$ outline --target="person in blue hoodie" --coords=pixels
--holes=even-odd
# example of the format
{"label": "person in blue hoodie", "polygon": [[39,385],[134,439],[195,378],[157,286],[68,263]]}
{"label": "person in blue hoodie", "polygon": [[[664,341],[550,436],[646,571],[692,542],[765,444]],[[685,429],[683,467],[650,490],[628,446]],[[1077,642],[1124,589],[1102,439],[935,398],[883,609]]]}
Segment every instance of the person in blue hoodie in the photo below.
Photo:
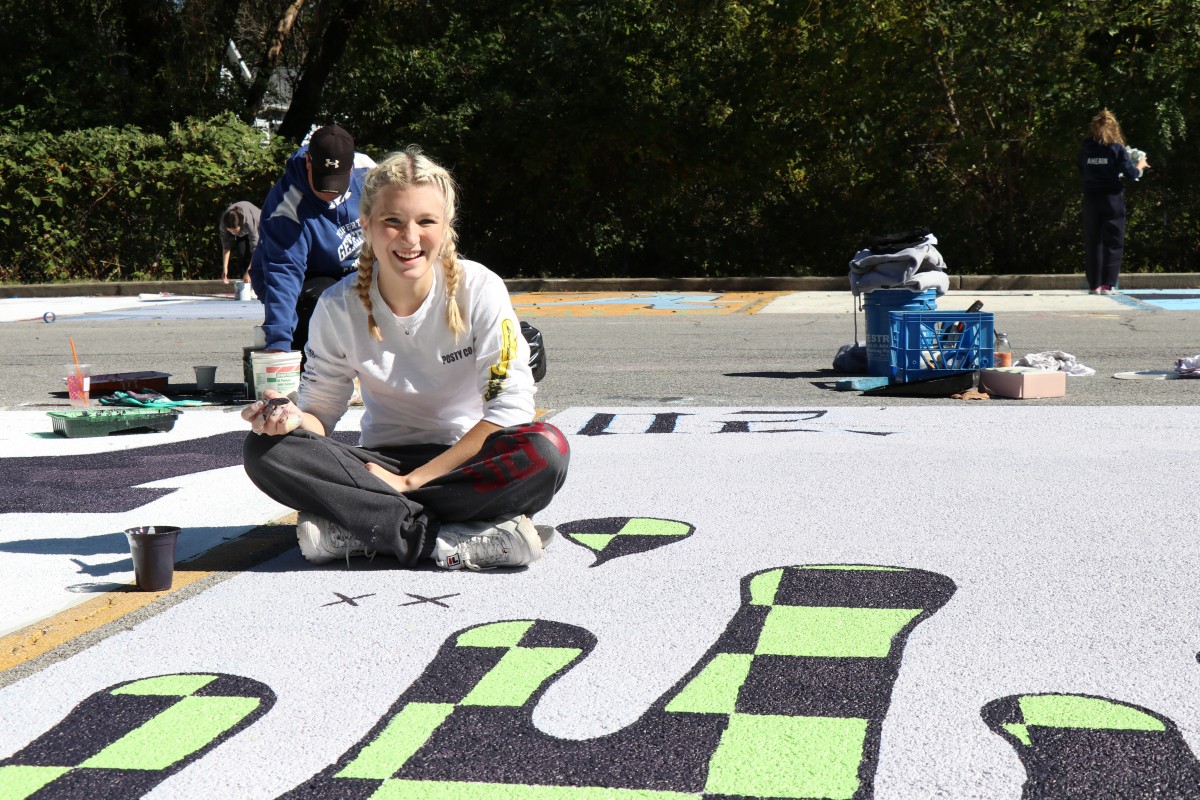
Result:
{"label": "person in blue hoodie", "polygon": [[1110,110],[1104,108],[1091,121],[1088,137],[1083,142],[1078,160],[1083,184],[1083,225],[1086,275],[1090,294],[1110,294],[1118,282],[1123,255],[1126,215],[1123,178],[1138,179],[1149,166],[1143,155],[1135,163],[1131,160],[1120,125]]}
{"label": "person in blue hoodie", "polygon": [[356,151],[352,135],[336,124],[315,130],[307,145],[302,146],[287,159],[284,175],[270,191],[262,207],[258,246],[254,252],[249,276],[253,290],[264,305],[265,352],[302,351],[307,341],[309,320],[321,293],[355,270],[363,241],[359,204],[364,174],[375,165],[372,159]]}

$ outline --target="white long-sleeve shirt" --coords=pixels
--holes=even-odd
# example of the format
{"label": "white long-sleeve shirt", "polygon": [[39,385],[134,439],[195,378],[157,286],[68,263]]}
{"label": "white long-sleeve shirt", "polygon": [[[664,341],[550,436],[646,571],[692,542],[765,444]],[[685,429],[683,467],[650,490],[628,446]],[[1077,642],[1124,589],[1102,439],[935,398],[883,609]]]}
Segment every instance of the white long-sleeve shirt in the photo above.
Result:
{"label": "white long-sleeve shirt", "polygon": [[440,264],[433,266],[434,286],[418,310],[408,317],[396,317],[378,293],[378,264],[371,289],[372,312],[384,338],[378,343],[367,329],[367,313],[356,292],[357,273],[348,276],[322,295],[313,314],[297,405],[318,418],[329,434],[347,409],[355,376],[359,379],[364,407],[360,444],[370,447],[425,443],[453,444],[481,419],[504,427],[533,421],[535,384],[529,365],[529,350],[502,279],[479,263],[460,259],[461,275],[457,297],[467,329],[456,339],[446,319],[446,277]]}

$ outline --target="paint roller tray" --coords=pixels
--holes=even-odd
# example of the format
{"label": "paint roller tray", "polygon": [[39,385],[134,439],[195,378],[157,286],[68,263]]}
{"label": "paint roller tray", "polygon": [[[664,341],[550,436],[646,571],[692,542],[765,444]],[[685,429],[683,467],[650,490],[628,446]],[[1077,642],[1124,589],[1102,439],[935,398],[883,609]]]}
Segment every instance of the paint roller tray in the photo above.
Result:
{"label": "paint roller tray", "polygon": [[52,419],[54,432],[69,438],[99,437],[114,434],[168,431],[172,429],[180,413],[174,409],[116,408],[92,409],[46,412]]}

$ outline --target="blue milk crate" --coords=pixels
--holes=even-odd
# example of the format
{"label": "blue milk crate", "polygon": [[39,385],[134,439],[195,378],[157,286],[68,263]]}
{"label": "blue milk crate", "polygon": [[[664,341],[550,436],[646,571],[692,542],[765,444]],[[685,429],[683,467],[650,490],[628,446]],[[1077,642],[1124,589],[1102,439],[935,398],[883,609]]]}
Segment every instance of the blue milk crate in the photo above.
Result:
{"label": "blue milk crate", "polygon": [[889,312],[891,343],[891,377],[894,384],[930,379],[992,367],[994,362],[994,314],[986,312],[974,313],[947,311]]}

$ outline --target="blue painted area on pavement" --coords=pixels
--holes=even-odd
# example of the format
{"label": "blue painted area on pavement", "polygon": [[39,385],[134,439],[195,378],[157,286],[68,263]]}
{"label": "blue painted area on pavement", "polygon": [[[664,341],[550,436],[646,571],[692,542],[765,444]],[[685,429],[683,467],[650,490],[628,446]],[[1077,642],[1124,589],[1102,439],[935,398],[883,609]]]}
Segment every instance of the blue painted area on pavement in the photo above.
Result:
{"label": "blue painted area on pavement", "polygon": [[190,319],[195,320],[206,319],[244,319],[263,321],[263,305],[255,299],[254,301],[199,301],[192,303],[165,304],[117,310],[86,315],[88,320],[101,321],[110,321],[148,319]]}
{"label": "blue painted area on pavement", "polygon": [[620,297],[597,297],[585,301],[573,300],[542,303],[543,306],[588,305],[635,305],[655,310],[688,310],[707,307],[720,298],[720,294],[700,294],[656,293],[657,294]]}
{"label": "blue painted area on pavement", "polygon": [[1171,311],[1200,311],[1200,290],[1143,289],[1122,291],[1118,294],[1110,295],[1116,300],[1128,306],[1144,309],[1148,307],[1160,310]]}

